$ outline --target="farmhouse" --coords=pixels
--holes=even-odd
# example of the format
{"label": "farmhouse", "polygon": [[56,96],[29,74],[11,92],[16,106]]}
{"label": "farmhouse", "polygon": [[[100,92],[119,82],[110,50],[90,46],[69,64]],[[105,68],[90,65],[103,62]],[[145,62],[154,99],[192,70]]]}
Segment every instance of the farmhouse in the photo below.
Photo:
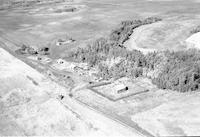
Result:
{"label": "farmhouse", "polygon": [[57,60],[53,65],[54,67],[60,70],[66,70],[72,72],[78,72],[83,73],[87,72],[88,73],[87,71],[89,71],[89,66],[85,63],[78,63],[65,61],[65,60],[60,58],[60,59]]}
{"label": "farmhouse", "polygon": [[60,58],[60,59],[57,60],[53,65],[54,68],[61,70],[73,71],[75,66],[75,64],[71,62],[68,62]]}

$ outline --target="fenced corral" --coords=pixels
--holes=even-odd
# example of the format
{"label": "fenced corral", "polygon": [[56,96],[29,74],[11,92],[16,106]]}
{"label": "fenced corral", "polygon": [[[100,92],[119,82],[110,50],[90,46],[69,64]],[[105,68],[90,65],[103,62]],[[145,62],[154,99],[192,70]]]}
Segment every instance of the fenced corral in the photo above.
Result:
{"label": "fenced corral", "polygon": [[96,86],[90,86],[89,89],[98,94],[106,98],[111,101],[116,101],[127,98],[131,96],[143,93],[150,91],[151,87],[151,84],[146,81],[139,80],[134,82],[130,80],[127,78],[122,78],[120,79],[115,81],[111,83],[111,82],[96,84]]}

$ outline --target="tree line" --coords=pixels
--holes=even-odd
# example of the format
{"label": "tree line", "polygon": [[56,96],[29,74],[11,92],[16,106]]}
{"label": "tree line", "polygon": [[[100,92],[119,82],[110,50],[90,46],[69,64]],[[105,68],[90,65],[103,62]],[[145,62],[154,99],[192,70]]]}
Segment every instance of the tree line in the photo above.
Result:
{"label": "tree line", "polygon": [[165,52],[165,56],[167,57],[167,61],[164,66],[162,71],[157,77],[153,79],[153,83],[157,85],[159,88],[166,89],[176,90],[181,92],[194,91],[199,89],[200,87],[200,51],[195,49],[191,49],[186,51],[168,52]]}
{"label": "tree line", "polygon": [[[144,74],[144,70],[147,70],[147,73],[155,70],[159,70],[157,77],[150,77],[155,85],[156,84],[159,88],[164,89],[176,90],[181,92],[194,91],[200,89],[200,51],[189,49],[191,50],[173,52],[167,51],[157,52],[153,52],[146,55],[137,50],[129,51],[123,46],[123,42],[125,42],[133,32],[134,28],[138,27],[142,25],[153,23],[162,20],[158,18],[148,18],[142,21],[141,20],[129,21],[124,21],[106,38],[99,38],[93,43],[89,45],[85,48],[79,48],[75,51],[69,53],[67,58],[71,58],[75,61],[88,63],[92,67],[97,67],[99,71],[98,76],[102,77],[103,79],[118,78],[126,76],[131,78],[135,78],[143,76],[147,76]],[[109,67],[102,62],[108,59],[116,58],[120,57],[121,61]]]}
{"label": "tree line", "polygon": [[151,24],[162,20],[162,19],[155,17],[150,17],[148,18],[147,18],[143,20],[130,20],[122,21],[120,25],[115,29],[112,31],[109,37],[109,39],[115,43],[116,44],[120,46],[123,46],[124,42],[128,40],[130,36],[133,32],[134,29],[139,27],[143,25]]}

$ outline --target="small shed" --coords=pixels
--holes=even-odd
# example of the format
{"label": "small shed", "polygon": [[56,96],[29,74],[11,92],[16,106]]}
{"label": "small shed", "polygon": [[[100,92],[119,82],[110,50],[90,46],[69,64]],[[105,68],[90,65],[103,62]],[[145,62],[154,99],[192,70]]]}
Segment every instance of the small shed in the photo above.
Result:
{"label": "small shed", "polygon": [[75,40],[71,38],[67,40],[66,38],[66,40],[60,39],[56,42],[57,47],[58,46],[61,46],[67,44],[69,44],[75,42]]}

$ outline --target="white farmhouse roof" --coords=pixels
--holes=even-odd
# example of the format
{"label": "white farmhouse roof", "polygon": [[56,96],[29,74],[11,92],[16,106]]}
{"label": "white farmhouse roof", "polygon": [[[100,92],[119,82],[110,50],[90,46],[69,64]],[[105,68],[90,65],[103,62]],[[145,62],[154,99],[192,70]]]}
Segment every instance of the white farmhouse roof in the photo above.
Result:
{"label": "white farmhouse roof", "polygon": [[196,48],[200,49],[200,32],[199,32],[197,33],[196,33],[191,36],[187,39],[186,40],[187,45],[188,43],[188,48]]}
{"label": "white farmhouse roof", "polygon": [[122,84],[118,84],[114,86],[114,89],[117,91],[125,89],[127,87],[125,85],[121,83]]}

